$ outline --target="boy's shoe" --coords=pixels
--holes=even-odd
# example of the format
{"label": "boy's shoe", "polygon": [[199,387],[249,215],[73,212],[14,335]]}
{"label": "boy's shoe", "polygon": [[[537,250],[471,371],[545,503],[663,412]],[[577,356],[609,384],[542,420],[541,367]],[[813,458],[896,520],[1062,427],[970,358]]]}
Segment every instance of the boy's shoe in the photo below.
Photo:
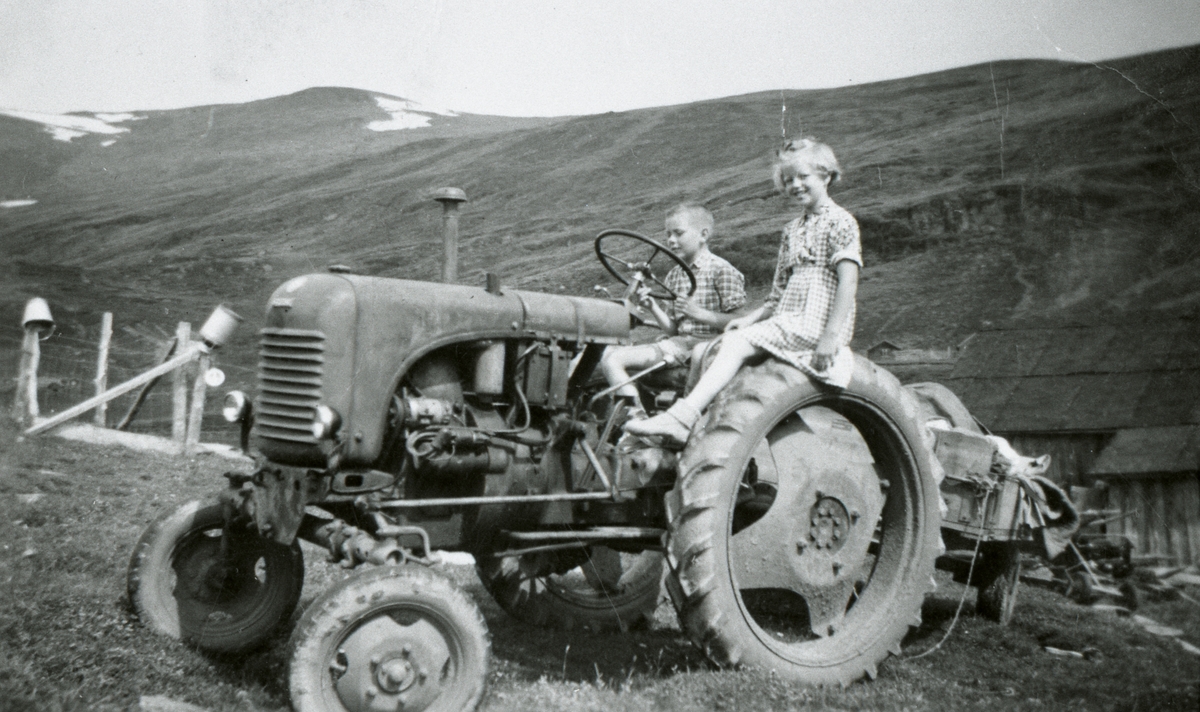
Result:
{"label": "boy's shoe", "polygon": [[642,437],[661,437],[665,442],[682,447],[688,439],[692,428],[699,418],[700,413],[683,399],[673,405],[666,411],[647,419],[641,420],[632,420],[626,423],[624,427],[626,432]]}

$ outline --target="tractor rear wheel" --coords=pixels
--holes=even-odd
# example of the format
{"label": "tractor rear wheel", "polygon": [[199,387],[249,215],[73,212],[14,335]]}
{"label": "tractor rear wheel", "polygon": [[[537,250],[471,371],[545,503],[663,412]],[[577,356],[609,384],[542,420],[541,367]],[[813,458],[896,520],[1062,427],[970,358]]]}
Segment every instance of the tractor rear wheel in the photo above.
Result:
{"label": "tractor rear wheel", "polygon": [[923,596],[935,587],[932,576],[939,543],[940,518],[931,447],[918,420],[916,399],[889,373],[858,356],[851,384],[845,390],[816,386],[802,372],[773,360],[745,370],[718,397],[682,455],[679,480],[668,496],[670,589],[686,632],[714,663],[723,666],[745,665],[774,671],[786,679],[805,684],[846,684],[865,675],[873,677],[881,660],[900,651],[900,642],[911,626],[919,625]]}

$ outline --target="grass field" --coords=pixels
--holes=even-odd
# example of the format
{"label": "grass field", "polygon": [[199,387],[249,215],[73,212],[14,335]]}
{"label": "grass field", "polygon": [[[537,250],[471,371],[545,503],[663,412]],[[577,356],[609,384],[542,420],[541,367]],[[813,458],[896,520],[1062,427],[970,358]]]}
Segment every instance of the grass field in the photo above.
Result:
{"label": "grass field", "polygon": [[[488,598],[470,567],[442,567],[445,573],[469,590],[484,611],[493,641],[490,686],[482,710],[571,710],[882,710],[1195,710],[1200,702],[1200,658],[1184,653],[1173,639],[1153,636],[1127,619],[1082,607],[1051,591],[1023,585],[1014,621],[1006,629],[973,614],[973,589],[959,621],[943,647],[928,657],[914,657],[943,638],[964,589],[945,578],[924,605],[924,623],[904,641],[904,655],[884,663],[876,680],[856,683],[843,690],[794,687],[759,671],[713,671],[682,634],[670,605],[661,605],[652,629],[621,634],[563,633],[527,627],[507,616]],[[244,712],[286,709],[286,638],[282,636],[267,649],[240,659],[214,659],[145,630],[131,613],[125,594],[125,567],[135,541],[149,522],[186,501],[214,495],[234,461],[210,455],[191,460],[81,444],[50,437],[19,441],[7,425],[0,437],[0,710],[129,710],[143,696],[159,695],[211,709]],[[1144,605],[1139,613],[1184,630],[1184,638],[1200,643],[1200,606],[1182,600]],[[301,609],[345,571],[324,561],[323,552],[305,545],[306,577]],[[1046,645],[1067,650],[1096,649],[1093,659],[1060,658],[1043,651]]]}

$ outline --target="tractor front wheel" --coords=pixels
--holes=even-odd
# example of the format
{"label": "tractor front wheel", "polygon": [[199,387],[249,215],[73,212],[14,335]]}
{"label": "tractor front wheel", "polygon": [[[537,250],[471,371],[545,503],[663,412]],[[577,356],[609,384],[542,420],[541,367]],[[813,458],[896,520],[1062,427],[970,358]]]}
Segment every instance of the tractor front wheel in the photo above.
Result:
{"label": "tractor front wheel", "polygon": [[245,526],[226,530],[221,504],[193,501],[160,518],[148,528],[136,545],[128,569],[127,582],[128,596],[141,621],[151,628],[212,653],[240,654],[261,645],[290,617],[300,597],[304,574],[303,557],[297,541],[287,547],[262,537]]}
{"label": "tractor front wheel", "polygon": [[296,712],[369,712],[379,710],[402,710],[414,712],[457,712],[475,709],[484,695],[490,651],[490,644],[485,621],[472,599],[446,578],[416,565],[369,568],[337,583],[310,605],[295,628],[289,679],[291,702]]}

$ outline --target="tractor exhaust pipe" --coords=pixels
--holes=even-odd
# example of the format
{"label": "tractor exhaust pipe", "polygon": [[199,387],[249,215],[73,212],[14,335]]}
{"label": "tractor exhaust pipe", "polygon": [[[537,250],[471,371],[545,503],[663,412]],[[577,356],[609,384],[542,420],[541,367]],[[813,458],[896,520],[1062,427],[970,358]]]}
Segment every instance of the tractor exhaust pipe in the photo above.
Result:
{"label": "tractor exhaust pipe", "polygon": [[435,191],[432,198],[443,205],[444,258],[442,268],[442,282],[447,283],[457,282],[458,250],[458,205],[467,200],[466,194],[462,189],[451,187],[445,187]]}

